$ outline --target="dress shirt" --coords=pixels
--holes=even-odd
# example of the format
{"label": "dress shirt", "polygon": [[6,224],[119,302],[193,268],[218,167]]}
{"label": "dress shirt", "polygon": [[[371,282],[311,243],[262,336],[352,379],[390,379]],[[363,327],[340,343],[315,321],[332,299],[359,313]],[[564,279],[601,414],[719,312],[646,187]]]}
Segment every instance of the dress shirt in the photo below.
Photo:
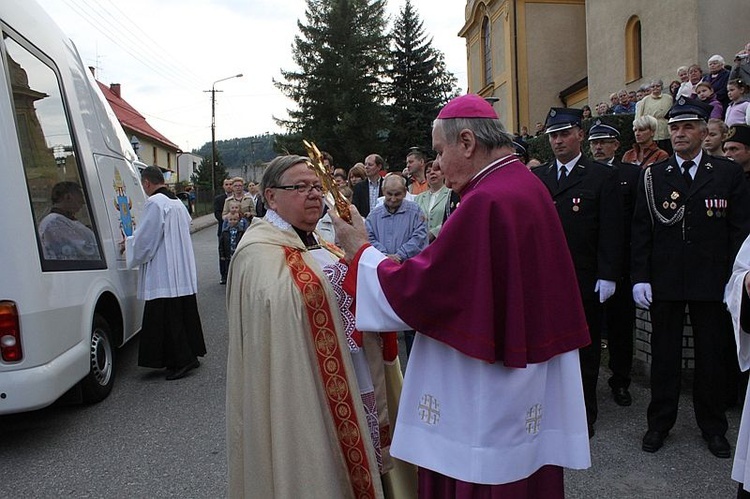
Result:
{"label": "dress shirt", "polygon": [[369,242],[377,249],[387,255],[396,254],[402,261],[414,256],[426,247],[428,242],[426,218],[422,210],[415,202],[404,200],[395,213],[390,213],[384,204],[376,206],[366,219],[366,225]]}

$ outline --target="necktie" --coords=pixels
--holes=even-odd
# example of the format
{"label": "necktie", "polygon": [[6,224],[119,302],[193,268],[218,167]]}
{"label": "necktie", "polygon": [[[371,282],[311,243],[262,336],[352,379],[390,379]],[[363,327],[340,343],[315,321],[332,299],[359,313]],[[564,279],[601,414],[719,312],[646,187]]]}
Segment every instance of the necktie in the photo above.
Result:
{"label": "necktie", "polygon": [[567,177],[567,170],[565,166],[566,165],[562,165],[559,171],[558,186],[562,185]]}
{"label": "necktie", "polygon": [[694,166],[694,162],[692,161],[685,161],[682,166],[683,170],[683,176],[687,182],[688,186],[691,186],[693,179],[690,174],[689,171],[692,166]]}

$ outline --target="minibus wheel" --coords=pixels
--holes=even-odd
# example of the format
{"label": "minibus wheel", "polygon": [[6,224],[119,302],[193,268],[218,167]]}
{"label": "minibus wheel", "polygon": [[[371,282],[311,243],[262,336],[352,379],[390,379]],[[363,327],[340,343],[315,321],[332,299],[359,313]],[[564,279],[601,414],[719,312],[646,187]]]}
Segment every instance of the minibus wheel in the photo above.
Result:
{"label": "minibus wheel", "polygon": [[98,313],[94,315],[90,344],[90,370],[88,374],[81,382],[82,399],[84,403],[94,403],[105,399],[111,391],[115,380],[115,350],[113,342],[113,335],[110,325],[104,317]]}

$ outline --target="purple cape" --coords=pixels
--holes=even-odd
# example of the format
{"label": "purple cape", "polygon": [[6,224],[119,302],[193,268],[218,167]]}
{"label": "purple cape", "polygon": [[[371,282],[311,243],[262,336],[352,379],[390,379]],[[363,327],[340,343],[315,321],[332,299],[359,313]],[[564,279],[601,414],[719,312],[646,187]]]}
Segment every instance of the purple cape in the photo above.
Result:
{"label": "purple cape", "polygon": [[499,162],[472,180],[462,192],[460,205],[442,227],[439,237],[421,253],[399,265],[386,258],[378,267],[378,277],[388,302],[401,319],[414,329],[448,345],[471,357],[490,362],[501,362],[508,367],[524,367],[529,363],[544,362],[561,353],[586,346],[590,340],[574,269],[560,221],[546,186],[519,161],[513,161],[498,169]]}

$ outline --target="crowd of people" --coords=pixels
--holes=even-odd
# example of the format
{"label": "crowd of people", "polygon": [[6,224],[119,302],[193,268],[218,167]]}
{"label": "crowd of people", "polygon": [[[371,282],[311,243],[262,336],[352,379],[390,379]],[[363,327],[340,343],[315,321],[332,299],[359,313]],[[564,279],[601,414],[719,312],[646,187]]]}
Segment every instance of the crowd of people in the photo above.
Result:
{"label": "crowd of people", "polygon": [[[736,54],[731,65],[721,55],[715,54],[708,58],[706,71],[698,64],[678,67],[676,79],[670,81],[667,87],[662,79],[654,79],[635,90],[621,89],[610,94],[608,101],[600,101],[595,106],[583,105],[582,110],[584,119],[624,114],[634,115],[636,119],[646,116],[650,116],[656,119],[652,140],[660,148],[668,154],[672,152],[665,117],[667,112],[680,97],[696,98],[711,105],[710,119],[717,120],[714,125],[715,130],[729,131],[721,126],[720,121],[727,127],[736,124],[750,124],[750,68],[750,42]],[[517,141],[523,144],[531,135],[524,125],[517,135]],[[535,136],[542,136],[545,132],[544,122],[536,122]],[[718,148],[710,149],[711,154],[722,154]],[[641,122],[638,128],[644,128],[645,124]],[[723,135],[718,135],[719,139],[723,141]],[[637,128],[634,122],[634,133]],[[641,145],[636,136],[636,142]]]}
{"label": "crowd of people", "polygon": [[[695,367],[693,391],[695,418],[711,455],[731,458],[725,410],[742,398],[740,369],[749,366],[750,288],[750,125],[741,56],[731,71],[719,56],[710,57],[705,78],[698,67],[680,69],[686,79],[663,93],[664,82],[654,81],[633,94],[622,91],[595,107],[597,114],[633,114],[634,146],[618,159],[620,129],[598,120],[585,132],[582,120],[593,116],[591,109],[551,108],[537,131],[547,136],[554,158],[542,165],[530,166],[523,142],[505,131],[492,105],[472,93],[452,100],[441,110],[433,126],[433,161],[418,147],[406,152],[404,171],[387,173],[384,159],[375,152],[347,170],[335,167],[331,154],[323,153],[324,163],[338,190],[350,202],[348,214],[324,202],[325,184],[304,156],[279,156],[269,164],[259,185],[229,178],[215,200],[222,284],[228,284],[229,356],[227,379],[227,424],[230,494],[252,497],[303,496],[310,486],[327,497],[493,497],[563,497],[563,468],[581,469],[591,466],[588,441],[596,434],[598,380],[603,336],[608,338],[611,397],[617,405],[629,406],[636,306],[649,311],[652,326],[650,396],[641,450],[658,453],[676,422],[681,383],[684,316],[688,312],[692,326]],[[746,497],[750,479],[750,408],[746,404],[731,477],[740,483],[737,497]],[[398,365],[396,332],[403,332],[410,362],[404,379]]]}

